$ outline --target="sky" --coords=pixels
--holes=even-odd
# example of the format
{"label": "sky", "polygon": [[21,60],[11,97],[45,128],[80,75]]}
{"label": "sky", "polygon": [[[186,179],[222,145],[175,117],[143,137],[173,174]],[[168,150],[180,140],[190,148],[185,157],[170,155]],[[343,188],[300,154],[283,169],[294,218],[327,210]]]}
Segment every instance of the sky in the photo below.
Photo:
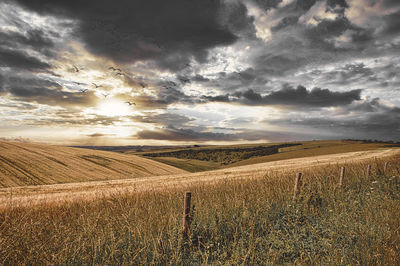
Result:
{"label": "sky", "polygon": [[0,0],[0,138],[72,145],[148,145],[249,143],[325,139],[372,139],[400,141],[400,0],[112,0]]}

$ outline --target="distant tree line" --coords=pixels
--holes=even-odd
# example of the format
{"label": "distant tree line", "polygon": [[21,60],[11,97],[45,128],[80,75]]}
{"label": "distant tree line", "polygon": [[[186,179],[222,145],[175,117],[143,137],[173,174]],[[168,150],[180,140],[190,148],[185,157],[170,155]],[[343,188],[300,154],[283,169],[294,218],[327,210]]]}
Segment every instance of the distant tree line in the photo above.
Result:
{"label": "distant tree line", "polygon": [[375,140],[369,139],[342,139],[345,141],[358,141],[364,143],[374,143],[391,144],[400,144],[400,141],[394,142],[396,141],[391,140],[387,141],[379,140],[373,139]]}
{"label": "distant tree line", "polygon": [[216,148],[212,149],[208,148],[200,149],[187,149],[169,152],[165,152],[149,153],[143,154],[144,156],[155,157],[173,157],[181,159],[193,159],[207,161],[211,161],[219,163],[223,165],[231,164],[236,162],[254,157],[257,157],[275,154],[278,153],[280,148],[295,146],[301,144],[282,144],[280,145],[262,146],[243,148],[239,147],[235,148]]}

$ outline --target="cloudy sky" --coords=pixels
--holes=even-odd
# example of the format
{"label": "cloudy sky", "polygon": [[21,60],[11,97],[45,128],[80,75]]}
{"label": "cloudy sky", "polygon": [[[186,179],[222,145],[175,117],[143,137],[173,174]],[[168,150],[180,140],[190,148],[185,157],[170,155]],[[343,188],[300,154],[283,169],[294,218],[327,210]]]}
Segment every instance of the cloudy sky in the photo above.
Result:
{"label": "cloudy sky", "polygon": [[93,145],[141,145],[191,143],[227,143],[351,138],[363,139],[400,140],[400,0],[113,0],[0,0],[0,138],[11,139],[20,138],[49,143]]}

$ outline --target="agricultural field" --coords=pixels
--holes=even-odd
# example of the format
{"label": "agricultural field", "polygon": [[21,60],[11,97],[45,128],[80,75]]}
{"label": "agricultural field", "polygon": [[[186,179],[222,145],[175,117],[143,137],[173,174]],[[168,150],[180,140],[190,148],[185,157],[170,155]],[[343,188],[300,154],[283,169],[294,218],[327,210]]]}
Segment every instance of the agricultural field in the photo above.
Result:
{"label": "agricultural field", "polygon": [[126,155],[118,153],[66,147],[1,141],[0,144],[0,188],[17,186],[54,184],[76,182],[110,180],[172,174],[185,173],[186,171],[171,166],[133,155]]}
{"label": "agricultural field", "polygon": [[[0,156],[10,158],[19,152],[23,156],[15,158],[15,164],[33,168],[32,173],[39,166],[27,163],[28,159],[18,159],[29,156],[31,162],[39,163],[35,156],[42,156],[42,163],[50,161],[53,156],[65,164],[78,163],[89,155],[101,156],[112,160],[125,160],[143,167],[160,166],[159,175],[124,178],[74,182],[67,182],[63,179],[48,185],[34,185],[12,186],[0,188],[0,264],[242,264],[351,264],[378,264],[399,265],[400,258],[400,149],[394,146],[357,151],[295,158],[295,152],[302,151],[301,145],[284,147],[278,153],[293,153],[289,158],[255,164],[224,168],[214,164],[216,170],[192,173],[134,155],[100,151],[31,144],[1,143],[6,148]],[[182,214],[183,196],[186,191],[191,191],[192,198],[188,220],[189,229],[187,234],[182,234]],[[300,171],[303,175],[298,195],[293,197],[294,178]],[[341,166],[346,168],[342,186],[338,185]],[[49,164],[47,171],[51,170],[56,177],[58,172]],[[172,158],[183,164],[185,159]],[[210,164],[210,162],[198,160],[202,163]]]}
{"label": "agricultural field", "polygon": [[134,150],[124,150],[124,153],[133,154],[141,156],[161,162],[192,172],[212,170],[220,168],[224,168],[268,162],[289,159],[341,153],[349,152],[375,150],[381,148],[395,147],[399,145],[384,143],[366,143],[361,141],[329,140],[327,141],[313,141],[301,142],[256,144],[196,147],[152,150],[143,152],[138,152]]}
{"label": "agricultural field", "polygon": [[[153,181],[160,180],[159,189],[146,185],[128,193],[123,186],[117,187],[111,194],[78,200],[59,202],[53,198],[34,205],[18,205],[10,201],[0,209],[0,264],[221,264],[336,264],[364,265],[377,264],[398,265],[400,248],[400,155],[398,150],[391,149],[383,151],[365,152],[314,157],[307,160],[297,159],[212,171],[210,176],[198,183],[201,173],[176,175],[169,186],[162,185],[172,178],[154,176]],[[182,210],[184,191],[192,191],[192,201],[189,219],[190,229],[187,235],[182,234]],[[304,173],[299,195],[293,200],[294,177],[297,172]],[[342,187],[338,186],[340,166],[346,166],[346,173]],[[371,165],[371,172],[367,176],[367,165]],[[390,162],[384,171],[385,161]],[[126,180],[118,180],[133,186]],[[40,186],[44,192],[48,186]],[[184,182],[188,177],[192,182]],[[213,179],[220,173],[220,178]]]}

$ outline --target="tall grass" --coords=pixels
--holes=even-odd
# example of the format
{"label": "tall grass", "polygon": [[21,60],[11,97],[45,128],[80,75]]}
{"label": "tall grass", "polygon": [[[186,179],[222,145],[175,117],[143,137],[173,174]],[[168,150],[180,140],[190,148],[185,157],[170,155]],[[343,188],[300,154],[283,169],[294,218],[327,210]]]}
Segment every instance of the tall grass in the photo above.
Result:
{"label": "tall grass", "polygon": [[[346,165],[347,169],[343,189],[337,186],[341,165],[310,169],[303,172],[303,187],[296,201],[291,200],[295,173],[280,174],[268,173],[261,179],[242,181],[225,181],[217,184],[192,187],[191,231],[185,239],[181,233],[183,190],[175,189],[162,192],[149,192],[127,195],[123,193],[92,202],[67,203],[61,206],[50,203],[28,208],[8,208],[0,211],[0,264],[223,264],[281,264],[288,263],[311,264],[381,264],[400,265],[400,241],[400,161],[399,157],[391,159],[389,171],[383,174],[383,162],[377,160],[361,164]],[[369,178],[365,177],[367,163],[372,164],[373,171]]]}

